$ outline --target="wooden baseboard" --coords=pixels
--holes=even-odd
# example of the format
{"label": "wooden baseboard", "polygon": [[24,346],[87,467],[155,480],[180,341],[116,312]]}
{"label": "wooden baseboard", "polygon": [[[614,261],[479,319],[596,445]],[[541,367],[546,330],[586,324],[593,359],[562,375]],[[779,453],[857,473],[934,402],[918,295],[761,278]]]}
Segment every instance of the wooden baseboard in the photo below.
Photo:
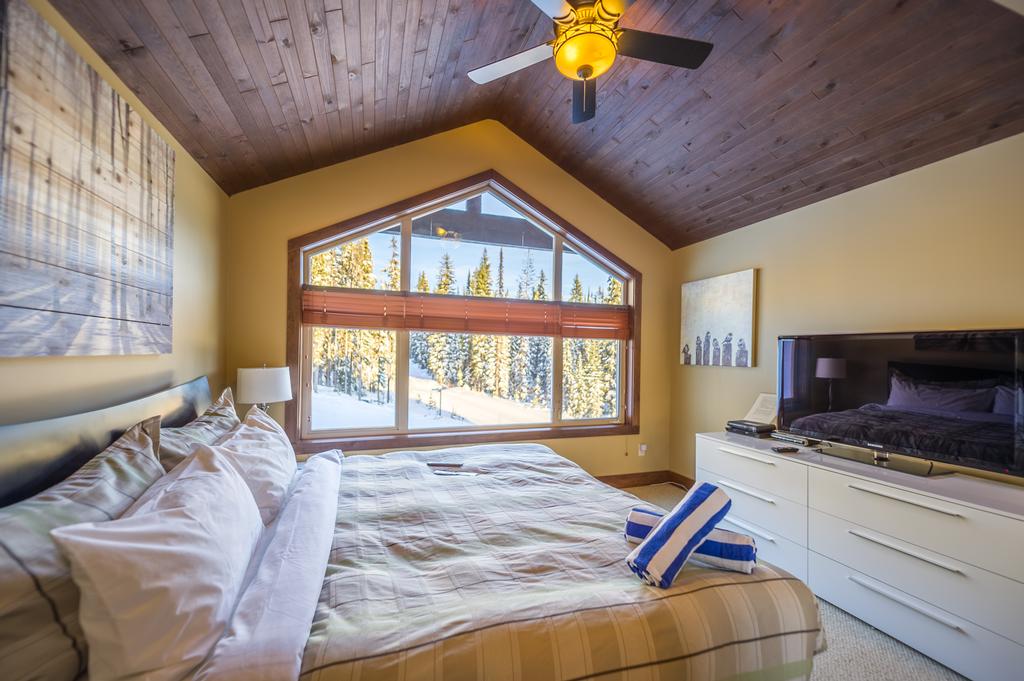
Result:
{"label": "wooden baseboard", "polygon": [[672,483],[680,485],[688,489],[695,483],[692,479],[672,471],[663,470],[656,471],[600,476],[596,476],[599,480],[613,487],[620,488],[634,487],[665,483]]}
{"label": "wooden baseboard", "polygon": [[672,471],[668,471],[668,481],[682,486],[689,490],[695,484],[694,480],[684,475]]}

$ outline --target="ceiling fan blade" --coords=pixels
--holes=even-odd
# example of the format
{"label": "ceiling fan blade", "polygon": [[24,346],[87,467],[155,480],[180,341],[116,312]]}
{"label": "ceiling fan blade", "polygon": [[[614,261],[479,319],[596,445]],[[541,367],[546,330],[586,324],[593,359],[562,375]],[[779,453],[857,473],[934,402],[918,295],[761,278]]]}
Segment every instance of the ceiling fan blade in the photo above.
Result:
{"label": "ceiling fan blade", "polygon": [[596,111],[596,97],[597,81],[594,79],[586,80],[573,80],[572,111],[572,123],[577,124],[594,118]]}
{"label": "ceiling fan blade", "polygon": [[565,0],[531,0],[533,4],[539,8],[543,13],[553,19],[569,16],[574,10],[572,6]]}
{"label": "ceiling fan blade", "polygon": [[467,76],[477,84],[484,84],[518,71],[553,57],[552,49],[549,44],[542,44],[525,51],[475,69],[468,72]]}
{"label": "ceiling fan blade", "polygon": [[619,39],[618,48],[619,54],[649,61],[691,69],[696,69],[705,61],[713,48],[713,44],[684,38],[628,29],[622,29]]}

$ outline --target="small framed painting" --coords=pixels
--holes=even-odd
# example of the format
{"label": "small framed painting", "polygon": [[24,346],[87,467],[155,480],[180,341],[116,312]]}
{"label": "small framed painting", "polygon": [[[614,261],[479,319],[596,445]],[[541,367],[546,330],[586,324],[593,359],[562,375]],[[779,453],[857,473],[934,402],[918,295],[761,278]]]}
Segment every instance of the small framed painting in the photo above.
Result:
{"label": "small framed painting", "polygon": [[742,271],[684,283],[681,292],[681,326],[680,361],[682,365],[750,367],[755,366],[754,321],[756,282],[756,269]]}

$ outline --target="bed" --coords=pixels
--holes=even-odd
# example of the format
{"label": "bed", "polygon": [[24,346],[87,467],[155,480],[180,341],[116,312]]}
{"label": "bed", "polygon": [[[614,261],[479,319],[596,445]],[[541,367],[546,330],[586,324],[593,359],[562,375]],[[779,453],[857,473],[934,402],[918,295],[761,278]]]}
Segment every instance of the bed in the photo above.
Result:
{"label": "bed", "polygon": [[[332,497],[302,506],[290,499],[267,534],[288,537],[318,527],[333,533],[321,562],[306,554],[256,552],[249,590],[267,589],[266,593],[242,593],[236,619],[248,595],[268,613],[291,594],[311,593],[312,615],[289,625],[285,618],[262,625],[274,635],[225,646],[215,678],[274,679],[294,660],[300,678],[310,680],[359,679],[677,679],[808,678],[814,653],[825,645],[815,599],[803,583],[782,570],[761,563],[750,575],[687,566],[669,590],[648,587],[631,574],[623,560],[629,549],[621,533],[625,516],[638,499],[601,483],[571,462],[540,445],[484,445],[425,452],[402,452],[379,456],[334,456],[337,484],[320,486]],[[476,476],[442,476],[432,473],[426,462],[457,461]],[[296,476],[301,478],[319,463],[314,456]],[[8,456],[3,432],[0,428],[0,456]],[[210,658],[223,650],[219,642]]]}
{"label": "bed", "polygon": [[1014,420],[1013,415],[912,411],[871,403],[855,409],[809,415],[795,420],[790,429],[793,433],[809,435],[826,433],[849,444],[865,446],[881,443],[896,451],[923,452],[952,461],[976,461],[988,466],[997,465],[1011,468],[1014,464]]}

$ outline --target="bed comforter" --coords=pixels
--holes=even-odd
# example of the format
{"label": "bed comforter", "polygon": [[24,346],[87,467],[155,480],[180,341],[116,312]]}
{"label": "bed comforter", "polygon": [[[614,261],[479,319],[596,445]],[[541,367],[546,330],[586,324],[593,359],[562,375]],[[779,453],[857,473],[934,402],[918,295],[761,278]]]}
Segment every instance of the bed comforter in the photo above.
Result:
{"label": "bed comforter", "polygon": [[[403,452],[380,456],[348,456],[342,462],[336,526],[322,588],[301,662],[301,678],[310,681],[389,679],[419,681],[588,679],[806,679],[823,640],[815,598],[803,583],[782,570],[761,563],[750,575],[687,566],[669,591],[643,585],[623,562],[630,548],[622,536],[624,517],[638,499],[595,480],[578,466],[540,445],[488,445],[428,452]],[[459,461],[476,477],[437,476],[427,468],[426,461]]]}
{"label": "bed comforter", "polygon": [[[855,409],[813,414],[794,420],[790,428],[791,432],[812,437],[830,436],[850,444],[871,447],[881,444],[891,447],[895,451],[922,452],[933,458],[951,462],[984,467],[998,466],[1009,469],[1016,467],[1015,448],[1014,419],[1011,415],[942,412],[908,411],[877,404],[867,404]],[[1016,435],[1020,442],[1024,434]]]}

